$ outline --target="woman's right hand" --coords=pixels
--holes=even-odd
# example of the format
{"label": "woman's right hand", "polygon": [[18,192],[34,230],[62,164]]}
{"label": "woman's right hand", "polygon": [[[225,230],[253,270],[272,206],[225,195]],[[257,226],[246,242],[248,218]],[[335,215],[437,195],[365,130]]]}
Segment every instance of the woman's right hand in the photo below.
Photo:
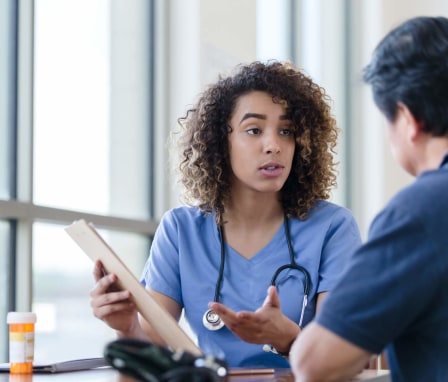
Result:
{"label": "woman's right hand", "polygon": [[105,274],[101,261],[96,261],[93,272],[94,278],[96,283],[90,294],[91,299],[90,304],[92,308],[94,316],[105,322],[113,329],[119,332],[119,336],[135,337],[137,332],[139,332],[139,324],[137,312],[135,304],[130,300],[131,294],[129,291],[120,289],[117,283],[117,276],[114,274]]}

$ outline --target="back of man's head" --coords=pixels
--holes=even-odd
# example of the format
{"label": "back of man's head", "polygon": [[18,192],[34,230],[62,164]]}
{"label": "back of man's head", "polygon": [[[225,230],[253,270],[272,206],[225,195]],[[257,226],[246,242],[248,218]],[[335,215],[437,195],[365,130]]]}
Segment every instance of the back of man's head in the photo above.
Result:
{"label": "back of man's head", "polygon": [[365,67],[363,75],[365,82],[371,84],[374,99],[376,104],[389,121],[394,120],[399,102],[405,104],[417,120],[423,123],[423,130],[435,136],[448,136],[448,18],[442,17],[417,17],[404,22],[386,35],[374,51],[370,64]]}

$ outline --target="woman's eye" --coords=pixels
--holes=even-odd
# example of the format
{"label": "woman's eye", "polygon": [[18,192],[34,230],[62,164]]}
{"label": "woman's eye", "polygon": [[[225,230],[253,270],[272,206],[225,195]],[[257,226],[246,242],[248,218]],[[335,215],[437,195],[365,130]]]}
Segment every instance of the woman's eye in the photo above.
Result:
{"label": "woman's eye", "polygon": [[255,128],[250,128],[246,130],[247,133],[251,135],[257,135],[261,133],[261,130],[259,128],[253,127]]}
{"label": "woman's eye", "polygon": [[293,130],[290,128],[285,128],[280,131],[280,134],[284,136],[292,136],[293,134]]}

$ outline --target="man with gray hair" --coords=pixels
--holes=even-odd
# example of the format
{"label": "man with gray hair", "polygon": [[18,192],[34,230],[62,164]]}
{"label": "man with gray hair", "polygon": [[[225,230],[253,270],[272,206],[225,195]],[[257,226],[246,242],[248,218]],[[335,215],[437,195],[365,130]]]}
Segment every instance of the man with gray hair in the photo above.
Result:
{"label": "man with gray hair", "polygon": [[375,50],[370,64],[364,69],[364,81],[371,85],[375,103],[387,120],[389,138],[393,155],[400,165],[415,178],[414,182],[396,194],[372,222],[367,242],[355,253],[340,280],[328,294],[315,320],[305,327],[294,343],[290,355],[290,362],[297,381],[344,381],[357,374],[368,362],[371,356],[385,350],[393,381],[446,381],[448,377],[448,123],[448,19],[443,17],[416,17],[405,22],[387,34]]}

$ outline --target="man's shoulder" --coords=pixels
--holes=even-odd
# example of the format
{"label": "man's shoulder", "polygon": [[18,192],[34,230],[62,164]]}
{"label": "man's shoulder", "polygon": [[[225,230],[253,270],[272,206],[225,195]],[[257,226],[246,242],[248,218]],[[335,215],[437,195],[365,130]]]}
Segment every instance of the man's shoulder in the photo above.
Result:
{"label": "man's shoulder", "polygon": [[440,230],[448,225],[448,216],[445,211],[448,211],[448,199],[445,192],[448,188],[448,179],[443,179],[437,172],[425,174],[398,192],[377,215],[371,224],[369,237],[375,234],[405,229],[411,231],[425,233],[428,235],[440,238]]}
{"label": "man's shoulder", "polygon": [[444,203],[448,208],[448,199],[445,195],[448,188],[448,177],[439,171],[431,171],[425,173],[418,177],[410,184],[400,190],[393,196],[387,206],[403,206],[409,211],[424,209],[430,206],[433,208],[437,205],[442,206]]}

